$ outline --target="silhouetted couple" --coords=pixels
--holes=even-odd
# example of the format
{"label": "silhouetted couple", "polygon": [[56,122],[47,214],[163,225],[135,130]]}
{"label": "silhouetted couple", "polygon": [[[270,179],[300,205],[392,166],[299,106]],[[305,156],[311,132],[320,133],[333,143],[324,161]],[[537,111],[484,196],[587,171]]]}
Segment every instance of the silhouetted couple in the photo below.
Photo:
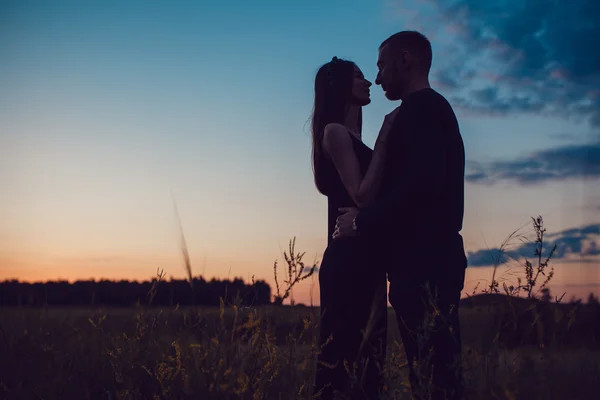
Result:
{"label": "silhouetted couple", "polygon": [[401,105],[385,117],[373,150],[361,142],[362,108],[370,103],[370,83],[355,64],[335,57],[319,69],[315,81],[314,115],[312,120],[314,177],[318,190],[328,198],[328,244],[319,271],[321,313],[320,334],[321,353],[318,360],[315,393],[321,392],[322,399],[338,398],[379,399],[387,345],[387,281],[390,281],[389,300],[395,311],[408,363],[413,398],[462,399],[462,379],[460,365],[461,344],[458,309],[467,264],[461,235],[464,204],[464,148],[457,120],[452,108],[445,98],[430,87],[428,77],[432,61],[431,44],[425,36],[415,31],[402,31],[385,40],[379,48],[377,83],[390,101],[402,100]]}

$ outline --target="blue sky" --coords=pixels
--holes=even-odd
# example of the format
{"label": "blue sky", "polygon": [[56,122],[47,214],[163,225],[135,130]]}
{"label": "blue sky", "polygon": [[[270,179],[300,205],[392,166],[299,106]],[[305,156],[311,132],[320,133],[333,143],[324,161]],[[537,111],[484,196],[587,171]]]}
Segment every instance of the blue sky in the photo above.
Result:
{"label": "blue sky", "polygon": [[[0,17],[0,183],[3,195],[0,199],[0,278],[42,279],[103,277],[148,278],[159,266],[172,276],[183,276],[170,191],[177,200],[190,251],[198,273],[221,277],[230,275],[270,279],[273,263],[292,236],[309,257],[319,259],[326,242],[325,199],[316,192],[311,176],[309,123],[315,72],[334,55],[353,60],[374,81],[378,44],[391,34],[404,29],[420,29],[433,41],[432,85],[452,102],[459,117],[469,164],[464,235],[468,251],[473,254],[469,280],[485,279],[487,272],[480,251],[499,246],[503,239],[532,216],[542,214],[550,231],[563,236],[564,251],[557,279],[562,285],[599,284],[595,227],[600,221],[599,161],[600,83],[597,6],[590,0],[550,8],[542,0],[526,3],[424,0],[414,1],[243,2],[191,1],[1,1]],[[364,111],[364,141],[372,145],[385,114],[395,107],[374,87],[371,104]],[[569,229],[582,229],[574,240]]]}

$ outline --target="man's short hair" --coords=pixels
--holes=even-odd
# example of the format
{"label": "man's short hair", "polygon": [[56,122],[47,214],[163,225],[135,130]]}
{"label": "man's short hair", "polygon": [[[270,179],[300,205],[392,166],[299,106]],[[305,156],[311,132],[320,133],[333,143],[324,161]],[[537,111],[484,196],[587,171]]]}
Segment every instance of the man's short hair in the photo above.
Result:
{"label": "man's short hair", "polygon": [[421,33],[416,31],[401,31],[391,36],[381,43],[379,50],[388,45],[393,48],[393,51],[399,51],[402,49],[407,49],[410,53],[415,55],[419,60],[426,73],[429,73],[432,63],[432,49],[431,44],[427,37]]}

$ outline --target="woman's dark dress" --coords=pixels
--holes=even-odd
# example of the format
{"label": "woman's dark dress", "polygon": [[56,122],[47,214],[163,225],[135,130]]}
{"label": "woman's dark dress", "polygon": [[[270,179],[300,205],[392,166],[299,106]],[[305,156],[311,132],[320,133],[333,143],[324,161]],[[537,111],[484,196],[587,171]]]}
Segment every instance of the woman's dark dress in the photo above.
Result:
{"label": "woman's dark dress", "polygon": [[[387,283],[384,265],[378,261],[378,253],[376,243],[368,238],[358,236],[333,240],[332,237],[340,207],[357,207],[346,190],[331,160],[326,159],[320,171],[326,183],[326,191],[328,199],[328,246],[325,251],[319,272],[321,317],[320,326],[320,344],[322,348],[318,361],[316,379],[316,392],[322,390],[322,399],[334,399],[333,390],[339,390],[354,399],[377,399],[380,383],[380,375],[385,357],[387,330]],[[372,157],[372,150],[350,133],[353,146],[363,176],[365,175]],[[358,368],[355,372],[355,376],[362,381],[353,383],[344,365],[346,359],[352,372],[353,362],[358,362]],[[366,339],[363,332],[368,332]],[[327,363],[330,367],[321,364]]]}

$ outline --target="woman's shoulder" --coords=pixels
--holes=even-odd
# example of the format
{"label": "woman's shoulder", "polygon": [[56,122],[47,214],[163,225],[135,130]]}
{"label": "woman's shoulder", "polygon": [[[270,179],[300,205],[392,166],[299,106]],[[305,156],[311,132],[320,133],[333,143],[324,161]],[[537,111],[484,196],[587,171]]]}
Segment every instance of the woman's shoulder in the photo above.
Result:
{"label": "woman's shoulder", "polygon": [[333,122],[327,124],[324,129],[324,134],[327,135],[332,135],[346,134],[348,133],[348,129],[343,125],[339,123]]}
{"label": "woman's shoulder", "polygon": [[323,144],[326,148],[329,147],[335,147],[351,145],[351,140],[350,135],[348,129],[344,125],[337,123],[328,123],[324,129]]}

